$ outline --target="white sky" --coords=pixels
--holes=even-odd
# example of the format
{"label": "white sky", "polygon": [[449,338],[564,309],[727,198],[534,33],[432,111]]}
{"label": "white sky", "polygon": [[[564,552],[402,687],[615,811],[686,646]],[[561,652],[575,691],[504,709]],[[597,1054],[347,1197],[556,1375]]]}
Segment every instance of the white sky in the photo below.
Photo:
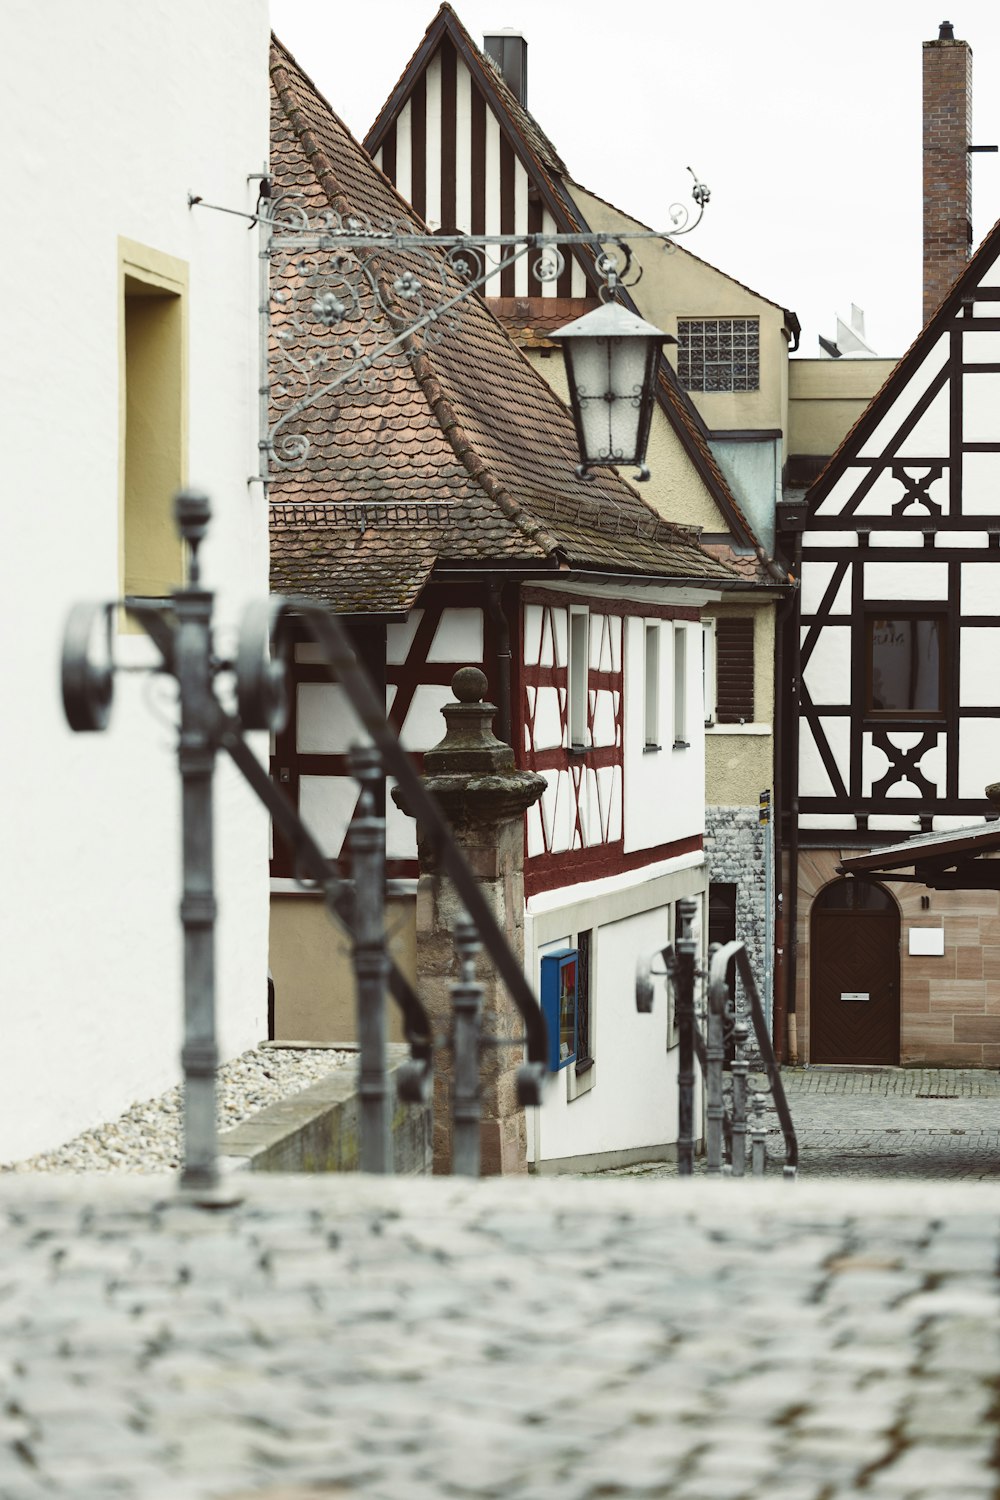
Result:
{"label": "white sky", "polygon": [[[901,354],[920,327],[921,41],[936,38],[946,16],[974,50],[974,143],[1000,145],[1000,3],[996,0],[938,0],[937,6],[900,0],[624,0],[453,0],[456,11],[477,43],[487,28],[513,27],[528,40],[528,104],[577,181],[658,229],[667,227],[670,202],[689,195],[688,163],[711,188],[713,201],[687,246],[752,288],[798,313],[803,327],[802,354],[817,354],[817,334],[834,337],[836,312],[848,317],[851,301],[865,309],[867,340],[880,354]],[[348,7],[330,0],[272,0],[272,27],[358,138],[364,136],[437,10],[435,0],[372,0]],[[1000,153],[973,157],[973,231],[977,244],[1000,215]]]}

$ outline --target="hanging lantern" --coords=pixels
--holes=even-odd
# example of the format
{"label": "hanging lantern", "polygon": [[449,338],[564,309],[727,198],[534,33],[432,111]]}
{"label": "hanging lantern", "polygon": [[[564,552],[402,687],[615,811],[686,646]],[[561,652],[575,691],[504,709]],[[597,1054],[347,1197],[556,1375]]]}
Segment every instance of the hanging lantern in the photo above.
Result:
{"label": "hanging lantern", "polygon": [[562,345],[581,461],[578,472],[584,478],[590,469],[634,463],[640,467],[636,480],[649,479],[645,458],[655,389],[654,381],[661,346],[678,341],[614,302],[608,302],[550,335]]}

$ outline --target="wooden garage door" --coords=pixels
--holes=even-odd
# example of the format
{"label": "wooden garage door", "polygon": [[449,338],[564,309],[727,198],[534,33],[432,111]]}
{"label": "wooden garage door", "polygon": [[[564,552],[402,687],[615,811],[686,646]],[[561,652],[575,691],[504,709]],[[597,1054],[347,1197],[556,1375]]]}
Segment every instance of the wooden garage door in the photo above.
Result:
{"label": "wooden garage door", "polygon": [[863,1065],[896,1065],[899,1061],[899,913],[894,901],[883,888],[866,881],[839,881],[821,892],[813,908],[811,923],[810,1046],[811,1062]]}

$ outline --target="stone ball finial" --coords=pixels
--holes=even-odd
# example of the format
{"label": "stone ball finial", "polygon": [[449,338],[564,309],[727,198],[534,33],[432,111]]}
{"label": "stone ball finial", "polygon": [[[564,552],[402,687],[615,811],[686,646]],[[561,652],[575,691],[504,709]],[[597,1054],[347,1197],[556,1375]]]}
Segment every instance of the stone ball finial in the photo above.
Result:
{"label": "stone ball finial", "polygon": [[451,685],[457,701],[461,703],[477,703],[482,702],[488,689],[488,679],[481,669],[470,665],[459,669],[453,676]]}
{"label": "stone ball finial", "polygon": [[1000,782],[995,782],[986,786],[985,791],[985,795],[988,800],[996,806],[1000,804]]}
{"label": "stone ball finial", "polygon": [[211,516],[211,501],[206,493],[195,490],[182,490],[174,496],[174,513],[180,534],[192,545],[196,546],[205,538]]}

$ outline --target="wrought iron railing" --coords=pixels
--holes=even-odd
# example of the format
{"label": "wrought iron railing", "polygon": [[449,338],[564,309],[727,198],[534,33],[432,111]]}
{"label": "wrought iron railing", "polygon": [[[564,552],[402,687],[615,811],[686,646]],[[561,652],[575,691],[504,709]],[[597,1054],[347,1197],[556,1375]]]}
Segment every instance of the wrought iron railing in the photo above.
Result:
{"label": "wrought iron railing", "polygon": [[[744,942],[738,941],[710,947],[708,975],[698,969],[698,944],[694,936],[695,900],[686,897],[678,903],[679,931],[675,943],[640,961],[636,986],[636,1004],[640,1013],[653,1010],[655,976],[665,976],[673,992],[679,1057],[678,1168],[680,1175],[692,1175],[697,1142],[695,1130],[695,1062],[699,1062],[705,1082],[705,1162],[707,1175],[745,1176],[749,1133],[751,1174],[763,1176],[768,1158],[768,1106],[776,1113],[784,1144],[783,1174],[794,1179],[798,1170],[798,1144],[763,1008]],[[705,1015],[699,1020],[695,994],[697,978],[707,979]],[[751,1024],[758,1054],[752,1065],[748,1053]],[[656,959],[663,959],[663,969],[654,968]],[[740,985],[730,981],[734,971]]]}
{"label": "wrought iron railing", "polygon": [[[159,650],[158,671],[175,677],[179,695],[179,768],[182,781],[184,986],[184,1161],[180,1186],[194,1198],[218,1202],[220,1191],[214,1081],[218,1060],[215,1018],[213,815],[212,781],[217,753],[226,752],[269,812],[293,859],[297,878],[322,892],[329,915],[352,937],[358,1003],[361,1170],[379,1173],[392,1171],[391,1117],[386,1056],[385,989],[400,1009],[411,1057],[398,1073],[397,1090],[403,1102],[426,1103],[431,1095],[435,1047],[450,1044],[454,1059],[452,1171],[465,1175],[479,1175],[479,1066],[482,1047],[512,1043],[480,1034],[481,988],[475,980],[476,953],[485,948],[523,1021],[526,1059],[516,1072],[519,1105],[538,1105],[548,1056],[544,1016],[438,805],[386,720],[385,705],[361,666],[340,619],[308,599],[274,598],[252,604],[243,616],[235,660],[215,655],[212,620],[214,595],[201,586],[199,552],[211,519],[208,497],[185,491],[175,501],[176,522],[189,550],[188,582],[165,599],[75,605],[66,624],[62,668],[63,701],[68,722],[75,731],[101,731],[108,725],[113,694],[115,619],[123,607]],[[248,730],[279,731],[286,719],[293,620],[316,644],[371,741],[352,750],[348,764],[362,791],[348,837],[350,873],[328,856],[262,765],[245,737]],[[394,776],[434,855],[435,868],[448,876],[466,912],[455,924],[458,977],[452,987],[452,1035],[440,1042],[420,997],[389,954],[384,916],[385,818],[378,810],[384,774]],[[237,712],[228,710],[217,688],[221,678],[235,679]]]}

